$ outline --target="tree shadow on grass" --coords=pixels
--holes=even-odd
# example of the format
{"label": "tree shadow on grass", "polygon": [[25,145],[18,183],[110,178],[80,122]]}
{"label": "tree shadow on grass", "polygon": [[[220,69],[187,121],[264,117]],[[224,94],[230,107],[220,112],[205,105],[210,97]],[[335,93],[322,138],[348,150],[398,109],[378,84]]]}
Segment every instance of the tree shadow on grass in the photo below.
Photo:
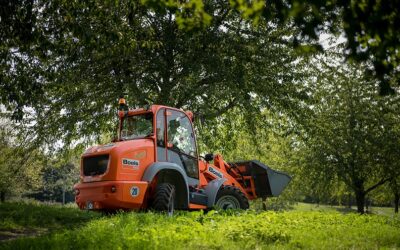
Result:
{"label": "tree shadow on grass", "polygon": [[346,214],[353,213],[357,213],[357,210],[353,208],[345,207],[336,207],[335,210],[341,213]]}
{"label": "tree shadow on grass", "polygon": [[0,229],[0,242],[5,241],[12,240],[23,237],[35,237],[43,235],[49,232],[48,231],[47,229],[38,229],[28,228],[24,228],[22,229]]}
{"label": "tree shadow on grass", "polygon": [[68,207],[57,205],[48,205],[40,203],[10,202],[0,203],[0,218],[2,219],[0,222],[0,242],[11,240],[24,237],[35,237],[50,233],[57,231],[68,230],[76,228],[81,226],[92,220],[103,217],[100,213],[82,211],[77,208]]}

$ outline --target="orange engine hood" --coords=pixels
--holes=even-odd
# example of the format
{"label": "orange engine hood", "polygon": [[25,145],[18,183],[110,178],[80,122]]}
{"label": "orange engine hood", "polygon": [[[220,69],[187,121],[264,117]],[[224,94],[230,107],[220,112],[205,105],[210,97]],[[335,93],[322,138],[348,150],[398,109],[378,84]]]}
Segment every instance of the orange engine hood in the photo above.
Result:
{"label": "orange engine hood", "polygon": [[[126,181],[139,180],[141,179],[147,166],[155,161],[155,150],[153,138],[145,139],[137,139],[111,143],[92,147],[87,149],[81,158],[81,182],[107,181],[120,180]],[[104,155],[108,155],[108,163],[106,171],[103,173],[98,175],[88,176],[84,174],[84,164],[84,159],[98,157]]]}

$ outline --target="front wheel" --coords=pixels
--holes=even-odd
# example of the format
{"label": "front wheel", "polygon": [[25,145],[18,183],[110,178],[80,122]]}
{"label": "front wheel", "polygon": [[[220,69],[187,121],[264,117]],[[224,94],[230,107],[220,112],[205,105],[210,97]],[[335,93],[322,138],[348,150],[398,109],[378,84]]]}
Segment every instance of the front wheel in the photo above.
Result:
{"label": "front wheel", "polygon": [[247,197],[246,197],[241,190],[236,187],[232,186],[222,186],[218,192],[217,195],[215,205],[217,207],[225,210],[228,209],[248,209],[249,207],[249,203]]}
{"label": "front wheel", "polygon": [[157,187],[155,192],[153,201],[152,206],[153,209],[157,211],[167,212],[168,215],[173,215],[175,206],[175,186],[171,184],[167,183],[162,183],[157,186]]}

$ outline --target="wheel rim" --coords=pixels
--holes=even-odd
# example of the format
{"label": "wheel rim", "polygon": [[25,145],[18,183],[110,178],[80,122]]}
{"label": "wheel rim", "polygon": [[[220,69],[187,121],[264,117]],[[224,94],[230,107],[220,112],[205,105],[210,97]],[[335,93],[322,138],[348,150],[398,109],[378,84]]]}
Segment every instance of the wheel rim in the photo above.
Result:
{"label": "wheel rim", "polygon": [[228,209],[238,209],[240,208],[240,204],[237,198],[233,196],[229,195],[227,195],[222,197],[217,201],[216,206],[218,207],[225,210]]}

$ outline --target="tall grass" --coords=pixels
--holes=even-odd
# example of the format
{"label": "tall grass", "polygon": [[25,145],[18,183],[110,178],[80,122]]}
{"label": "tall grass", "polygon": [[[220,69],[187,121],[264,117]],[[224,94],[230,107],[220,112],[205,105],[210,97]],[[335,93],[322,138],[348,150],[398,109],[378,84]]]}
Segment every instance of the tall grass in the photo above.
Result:
{"label": "tall grass", "polygon": [[71,229],[84,224],[84,223],[93,219],[101,217],[100,214],[92,212],[83,212],[72,206],[64,206],[52,204],[47,204],[36,202],[18,202],[16,203],[0,203],[0,230],[4,231],[12,229],[27,229],[25,228],[36,229],[40,228],[48,230],[48,231],[64,229]]}
{"label": "tall grass", "polygon": [[261,212],[249,211],[244,212],[234,211],[212,211],[206,214],[199,212],[181,212],[171,217],[161,214],[149,213],[119,213],[113,216],[94,218],[82,226],[34,238],[25,238],[3,243],[0,248],[9,249],[150,249],[259,249],[282,248],[326,249],[361,249],[400,248],[400,221],[398,217],[393,217],[373,215],[343,214],[333,211],[322,212],[316,211]]}

